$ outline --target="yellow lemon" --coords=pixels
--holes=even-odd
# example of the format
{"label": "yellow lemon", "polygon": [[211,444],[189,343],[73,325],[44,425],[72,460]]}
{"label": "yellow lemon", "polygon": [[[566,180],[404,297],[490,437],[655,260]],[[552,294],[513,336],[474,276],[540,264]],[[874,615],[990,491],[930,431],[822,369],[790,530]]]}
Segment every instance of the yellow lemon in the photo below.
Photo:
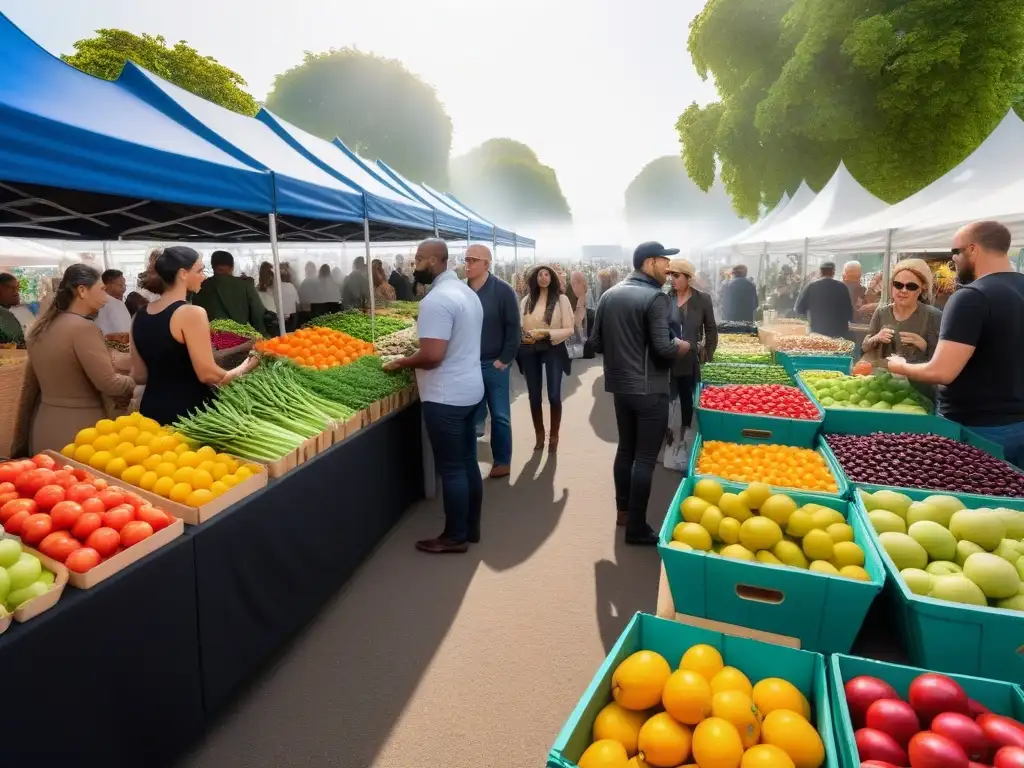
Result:
{"label": "yellow lemon", "polygon": [[742,759],[740,768],[796,768],[792,760],[781,748],[768,744],[753,746],[745,752]]}
{"label": "yellow lemon", "polygon": [[90,444],[79,444],[75,451],[74,458],[77,461],[84,464],[89,464],[90,460],[96,452],[96,449]]}
{"label": "yellow lemon", "polygon": [[162,462],[156,467],[155,471],[160,478],[165,478],[172,479],[173,483],[173,476],[177,470],[177,466],[168,462]]}
{"label": "yellow lemon", "polygon": [[219,480],[227,474],[228,474],[228,468],[223,464],[215,462],[210,470],[211,475],[215,481]]}
{"label": "yellow lemon", "polygon": [[250,462],[248,462],[243,466],[254,476],[262,473],[265,471],[265,467],[262,465]]}
{"label": "yellow lemon", "polygon": [[213,482],[213,478],[210,472],[202,469],[197,469],[193,471],[191,483],[194,489],[209,489]]}
{"label": "yellow lemon", "polygon": [[117,430],[122,430],[130,426],[134,425],[134,419],[129,415],[123,415],[118,417],[114,421],[114,425]]}
{"label": "yellow lemon", "polygon": [[240,482],[234,475],[228,474],[221,478],[220,482],[228,488],[233,488]]}
{"label": "yellow lemon", "polygon": [[649,709],[661,703],[663,687],[672,673],[668,663],[659,653],[651,651],[638,651],[621,662],[613,673],[612,682],[612,695],[614,700],[627,709],[638,711]]}
{"label": "yellow lemon", "polygon": [[692,731],[687,726],[676,721],[666,712],[661,712],[648,719],[641,728],[638,737],[639,757],[654,766],[679,766],[690,753],[692,741]]}
{"label": "yellow lemon", "polygon": [[224,483],[218,480],[212,483],[209,489],[214,496],[215,497],[221,495],[229,490],[228,486]]}
{"label": "yellow lemon", "polygon": [[195,468],[200,462],[200,459],[196,453],[189,450],[186,445],[184,451],[176,451],[178,454],[177,462],[179,466]]}
{"label": "yellow lemon", "polygon": [[158,477],[158,479],[153,485],[152,492],[164,498],[168,498],[175,484],[172,478],[168,476]]}
{"label": "yellow lemon", "polygon": [[696,550],[704,551],[711,550],[712,542],[711,536],[706,529],[696,523],[684,522],[678,524],[673,531],[673,540],[687,544]]}
{"label": "yellow lemon", "polygon": [[804,537],[802,541],[802,549],[807,558],[813,561],[818,560],[828,561],[832,557],[834,546],[832,540],[824,530],[817,528],[808,532]]}
{"label": "yellow lemon", "polygon": [[138,425],[141,431],[150,433],[154,433],[160,430],[160,425],[154,420],[143,416],[138,423]]}
{"label": "yellow lemon", "polygon": [[718,505],[720,499],[724,492],[723,488],[718,481],[711,479],[701,479],[694,485],[693,494],[713,505]]}
{"label": "yellow lemon", "polygon": [[212,474],[212,471],[215,466],[219,466],[214,461],[206,459],[200,462],[196,467],[197,470],[203,470]]}
{"label": "yellow lemon", "polygon": [[77,447],[75,443],[71,443],[61,448],[61,454],[66,457],[70,458],[74,458]]}
{"label": "yellow lemon", "polygon": [[126,467],[119,476],[122,481],[134,486],[139,486],[141,480],[146,473],[145,468],[139,465]]}
{"label": "yellow lemon", "polygon": [[707,501],[696,496],[689,496],[680,503],[680,512],[684,522],[699,523],[702,515],[705,510],[711,506]]}
{"label": "yellow lemon", "polygon": [[101,451],[97,450],[89,460],[89,466],[99,471],[104,471],[106,466],[113,458],[112,454],[108,451]]}
{"label": "yellow lemon", "polygon": [[752,695],[752,684],[745,674],[736,668],[731,666],[725,666],[712,678],[710,683],[713,695],[717,694],[724,691],[733,690],[742,692],[750,696]]}
{"label": "yellow lemon", "polygon": [[777,558],[772,552],[766,550],[762,550],[755,553],[755,557],[757,561],[766,564],[779,565],[783,565],[782,561]]}
{"label": "yellow lemon", "polygon": [[140,426],[144,418],[140,412],[137,411],[130,413],[127,417],[131,424],[136,426]]}
{"label": "yellow lemon", "polygon": [[117,434],[103,434],[93,442],[93,446],[97,451],[108,452],[113,452],[119,442]]}
{"label": "yellow lemon", "polygon": [[791,567],[804,568],[808,568],[808,561],[799,545],[791,541],[782,540],[773,548],[772,552],[782,563]]}
{"label": "yellow lemon", "polygon": [[852,527],[845,523],[833,523],[826,528],[826,531],[832,539],[834,543],[847,542],[854,542],[854,535]]}
{"label": "yellow lemon", "polygon": [[174,464],[176,466],[178,466],[178,454],[173,451],[166,451],[161,454],[161,458],[163,462]]}
{"label": "yellow lemon", "polygon": [[711,535],[712,539],[718,540],[720,527],[724,517],[718,507],[712,506],[708,506],[704,511],[698,523]]}
{"label": "yellow lemon", "polygon": [[612,700],[598,714],[595,720],[592,732],[593,742],[609,739],[619,742],[625,748],[627,755],[631,757],[637,754],[639,731],[647,719],[647,712],[629,710]]}
{"label": "yellow lemon", "polygon": [[709,682],[700,672],[682,668],[671,674],[665,684],[662,695],[662,703],[666,711],[678,722],[688,725],[696,725],[711,713],[712,696]]}
{"label": "yellow lemon", "polygon": [[808,570],[818,573],[836,576],[839,575],[839,571],[831,562],[822,560],[815,560],[810,563]]}
{"label": "yellow lemon", "polygon": [[174,439],[166,435],[162,435],[153,438],[149,445],[150,450],[155,453],[162,453],[169,450],[173,450],[176,443]]}
{"label": "yellow lemon", "polygon": [[721,497],[717,505],[725,516],[742,522],[750,518],[753,514],[743,501],[738,494],[730,493],[724,493]]}
{"label": "yellow lemon", "polygon": [[711,706],[712,717],[721,718],[731,723],[737,730],[744,748],[748,749],[758,743],[761,730],[761,717],[749,694],[736,690],[727,690],[713,695]]}
{"label": "yellow lemon", "polygon": [[[174,449],[177,454],[181,455],[187,453],[193,453],[189,445],[185,442],[179,440],[178,443]],[[198,459],[195,459],[196,463],[198,463]]]}
{"label": "yellow lemon", "polygon": [[628,768],[628,756],[622,744],[610,739],[603,739],[592,744],[585,750],[578,763],[579,768]]}
{"label": "yellow lemon", "polygon": [[841,569],[847,566],[857,566],[862,567],[865,562],[865,556],[861,547],[855,543],[850,541],[840,541],[834,545],[832,557],[830,561],[837,569]]}
{"label": "yellow lemon", "polygon": [[835,510],[819,505],[812,513],[812,522],[815,529],[825,530],[830,526],[834,524],[845,524],[846,520],[841,513]]}
{"label": "yellow lemon", "polygon": [[143,464],[150,456],[150,450],[145,446],[140,446],[136,445],[131,448],[123,457],[129,465]]}
{"label": "yellow lemon", "polygon": [[740,521],[734,518],[726,517],[720,521],[718,532],[718,540],[725,544],[730,545],[738,543],[741,526]]}
{"label": "yellow lemon", "polygon": [[237,469],[235,473],[234,473],[239,482],[249,479],[253,474],[251,470],[246,466],[242,466]]}
{"label": "yellow lemon", "polygon": [[94,426],[89,428],[84,428],[77,433],[75,439],[75,444],[79,446],[86,445],[90,445],[100,436],[98,431]]}
{"label": "yellow lemon", "polygon": [[211,446],[201,446],[195,451],[202,461],[213,460],[216,458],[216,452]]}
{"label": "yellow lemon", "polygon": [[118,433],[118,440],[124,442],[134,443],[137,439],[141,432],[136,426],[127,426]]}
{"label": "yellow lemon", "polygon": [[117,427],[114,421],[109,419],[101,419],[94,425],[99,435],[108,435],[117,432]]}
{"label": "yellow lemon", "polygon": [[782,709],[778,709],[765,716],[762,726],[762,742],[779,748],[786,753],[793,762],[795,768],[819,768],[824,761],[825,755],[823,743],[815,728],[805,718],[793,711]]}
{"label": "yellow lemon", "polygon": [[848,565],[840,569],[839,574],[845,577],[862,581],[869,581],[871,580],[870,576],[864,568],[856,565]]}
{"label": "yellow lemon", "polygon": [[681,658],[679,669],[697,672],[710,682],[725,666],[720,652],[712,646],[705,644],[698,644],[689,648]]}
{"label": "yellow lemon", "polygon": [[692,741],[693,757],[700,768],[739,768],[744,750],[742,741],[738,732],[732,724],[721,718],[712,717],[705,720],[695,728]]}
{"label": "yellow lemon", "polygon": [[159,455],[151,455],[145,459],[142,463],[144,467],[147,471],[155,471],[162,463],[162,457]]}
{"label": "yellow lemon", "polygon": [[193,492],[192,487],[186,483],[175,483],[170,491],[169,498],[173,501],[180,503],[185,503],[188,498]]}
{"label": "yellow lemon", "polygon": [[177,483],[183,483],[192,484],[192,480],[195,470],[190,467],[184,466],[179,466],[172,475],[172,479]]}
{"label": "yellow lemon", "polygon": [[755,516],[742,522],[738,542],[751,551],[769,550],[782,540],[782,531],[778,524],[767,517]]}
{"label": "yellow lemon", "polygon": [[806,718],[810,718],[810,707],[806,698],[792,683],[780,678],[767,678],[758,682],[753,688],[752,695],[753,702],[757,706],[763,717],[767,717],[771,713],[779,709],[788,710],[802,714]]}
{"label": "yellow lemon", "polygon": [[139,436],[136,438],[135,443],[138,446],[146,446],[150,445],[155,438],[155,434],[148,432],[140,432]]}
{"label": "yellow lemon", "polygon": [[781,527],[786,527],[792,514],[797,510],[797,506],[795,502],[792,498],[784,494],[773,494],[764,499],[759,509],[760,515],[772,520]]}
{"label": "yellow lemon", "polygon": [[749,506],[753,509],[760,509],[763,504],[771,497],[772,493],[771,487],[767,483],[759,482],[753,482],[748,485],[745,492]]}
{"label": "yellow lemon", "polygon": [[120,443],[114,448],[113,453],[115,457],[128,459],[127,457],[135,447],[134,443],[125,441]]}
{"label": "yellow lemon", "polygon": [[120,478],[123,472],[127,470],[128,466],[124,459],[122,458],[113,457],[108,461],[103,470],[106,473],[114,477]]}
{"label": "yellow lemon", "polygon": [[160,477],[153,471],[144,471],[144,473],[138,481],[137,485],[144,490],[149,491],[153,491],[156,484]]}
{"label": "yellow lemon", "polygon": [[724,546],[720,552],[721,557],[744,560],[750,562],[756,562],[756,556],[747,548],[740,544]]}
{"label": "yellow lemon", "polygon": [[184,502],[187,506],[194,507],[200,507],[212,501],[214,497],[210,490],[206,489],[196,489],[191,492],[185,500]]}
{"label": "yellow lemon", "polygon": [[217,453],[215,459],[216,462],[222,464],[228,468],[228,473],[232,474],[237,470],[238,464],[236,460],[227,454],[221,453]]}

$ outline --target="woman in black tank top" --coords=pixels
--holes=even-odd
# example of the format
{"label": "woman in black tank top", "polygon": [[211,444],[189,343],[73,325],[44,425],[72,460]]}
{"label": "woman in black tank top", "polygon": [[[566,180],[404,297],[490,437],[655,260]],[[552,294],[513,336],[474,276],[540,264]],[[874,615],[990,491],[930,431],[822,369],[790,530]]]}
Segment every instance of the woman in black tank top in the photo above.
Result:
{"label": "woman in black tank top", "polygon": [[193,249],[182,245],[165,249],[156,260],[144,287],[160,295],[160,299],[139,310],[133,319],[131,334],[132,372],[136,381],[146,385],[140,408],[141,413],[163,425],[169,425],[208,402],[214,395],[214,386],[221,386],[249,371],[257,363],[253,357],[231,371],[225,371],[215,363],[210,342],[210,328],[204,309],[186,304],[185,298],[188,293],[197,291],[203,281],[204,269],[200,255]]}

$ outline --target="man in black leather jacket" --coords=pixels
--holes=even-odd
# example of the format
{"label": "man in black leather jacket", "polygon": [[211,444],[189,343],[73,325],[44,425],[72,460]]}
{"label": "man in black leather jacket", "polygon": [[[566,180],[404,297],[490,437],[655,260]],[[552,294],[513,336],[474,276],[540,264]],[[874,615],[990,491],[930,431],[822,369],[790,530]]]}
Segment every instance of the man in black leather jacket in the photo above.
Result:
{"label": "man in black leather jacket", "polygon": [[655,462],[666,433],[668,419],[671,363],[677,356],[686,354],[691,347],[686,341],[672,338],[669,327],[672,300],[660,290],[666,279],[669,257],[679,253],[679,249],[668,249],[653,241],[637,246],[633,258],[635,271],[625,280],[604,294],[599,303],[591,337],[596,351],[603,354],[605,390],[613,395],[619,439],[613,469],[619,526],[626,526],[626,543],[651,547],[657,543],[658,536],[647,523],[646,514]]}

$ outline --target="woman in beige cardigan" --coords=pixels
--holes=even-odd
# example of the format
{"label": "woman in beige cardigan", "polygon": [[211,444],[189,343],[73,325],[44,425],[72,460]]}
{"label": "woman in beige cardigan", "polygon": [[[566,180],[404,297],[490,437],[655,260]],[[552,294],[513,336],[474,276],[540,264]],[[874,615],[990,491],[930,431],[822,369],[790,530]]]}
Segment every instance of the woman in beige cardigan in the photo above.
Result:
{"label": "woman in beige cardigan", "polygon": [[520,306],[521,313],[522,341],[518,358],[519,366],[526,379],[531,410],[536,436],[535,452],[544,448],[545,432],[542,409],[542,394],[543,380],[546,373],[548,401],[551,413],[551,429],[548,447],[551,454],[557,451],[562,410],[561,393],[562,376],[570,372],[570,361],[565,343],[574,331],[574,315],[569,299],[562,291],[560,281],[554,270],[547,266],[538,266],[529,274],[527,295],[522,299]]}
{"label": "woman in beige cardigan", "polygon": [[66,270],[51,304],[33,326],[27,340],[30,364],[40,390],[39,402],[31,427],[30,450],[33,455],[47,449],[58,451],[73,441],[78,431],[110,415],[104,401],[104,396],[126,402],[131,396],[136,382],[129,376],[117,373],[102,333],[91,319],[108,299],[98,270],[84,264],[74,264]]}

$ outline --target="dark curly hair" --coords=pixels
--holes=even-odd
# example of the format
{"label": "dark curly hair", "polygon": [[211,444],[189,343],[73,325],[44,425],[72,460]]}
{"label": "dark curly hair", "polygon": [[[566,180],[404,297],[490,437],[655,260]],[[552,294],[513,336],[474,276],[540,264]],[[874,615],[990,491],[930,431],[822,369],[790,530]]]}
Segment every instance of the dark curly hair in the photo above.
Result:
{"label": "dark curly hair", "polygon": [[550,283],[547,289],[546,305],[544,315],[544,324],[550,325],[553,313],[562,292],[560,279],[554,269],[546,265],[539,265],[532,270],[528,277],[528,297],[526,307],[527,314],[532,313],[539,298],[541,289],[539,285],[538,278],[541,271],[547,271],[550,277]]}

